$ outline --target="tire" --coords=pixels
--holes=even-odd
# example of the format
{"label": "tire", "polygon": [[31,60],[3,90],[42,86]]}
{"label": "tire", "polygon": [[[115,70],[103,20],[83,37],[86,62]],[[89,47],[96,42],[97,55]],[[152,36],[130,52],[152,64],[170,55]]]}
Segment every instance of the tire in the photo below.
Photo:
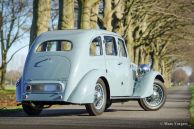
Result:
{"label": "tire", "polygon": [[36,116],[40,115],[41,112],[43,108],[43,105],[35,103],[27,102],[22,102],[23,111],[28,115],[31,116]]}
{"label": "tire", "polygon": [[139,105],[146,111],[154,111],[159,110],[165,103],[167,94],[166,96],[166,89],[164,85],[164,83],[157,79],[155,79],[154,82],[154,89],[155,93],[154,91],[153,95],[149,96],[150,97],[143,98],[139,100],[138,101]]}
{"label": "tire", "polygon": [[105,109],[106,110],[111,107],[112,103],[113,102],[107,101]]}
{"label": "tire", "polygon": [[95,93],[94,102],[90,104],[86,104],[85,106],[87,111],[89,114],[89,115],[94,116],[100,115],[104,112],[106,107],[107,95],[106,88],[105,84],[102,79],[98,79],[98,80],[95,87]]}

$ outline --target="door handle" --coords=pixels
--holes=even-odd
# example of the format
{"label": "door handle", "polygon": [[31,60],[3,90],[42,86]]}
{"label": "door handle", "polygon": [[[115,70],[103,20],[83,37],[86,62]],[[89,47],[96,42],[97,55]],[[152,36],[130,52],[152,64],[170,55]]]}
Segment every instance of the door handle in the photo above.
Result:
{"label": "door handle", "polygon": [[122,63],[123,62],[119,62],[118,65],[121,65]]}

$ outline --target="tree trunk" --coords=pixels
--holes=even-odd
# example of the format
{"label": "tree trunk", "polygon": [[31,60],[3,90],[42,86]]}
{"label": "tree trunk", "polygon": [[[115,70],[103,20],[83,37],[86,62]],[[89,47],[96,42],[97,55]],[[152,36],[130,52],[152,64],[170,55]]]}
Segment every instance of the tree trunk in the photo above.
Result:
{"label": "tree trunk", "polygon": [[2,64],[0,72],[1,72],[0,75],[1,73],[0,85],[0,89],[3,89],[4,91],[5,87],[5,77],[7,66],[6,60],[7,58],[7,52],[4,52],[2,56]]}
{"label": "tree trunk", "polygon": [[0,89],[4,90],[5,88],[5,81],[6,67],[8,66],[3,66],[1,70],[0,69],[1,74],[0,72],[1,75],[0,84]]}
{"label": "tree trunk", "polygon": [[3,2],[5,1],[1,1],[0,3],[1,7],[0,12],[0,33],[1,39],[0,37],[1,41],[1,46],[0,44],[1,50],[1,55],[0,56],[2,57],[0,57],[2,60],[1,62],[0,60],[1,65],[0,63],[0,89],[4,90],[5,88],[4,84],[4,80],[5,74],[4,76],[5,71],[3,63],[6,61],[2,58],[4,58],[4,54],[2,53],[6,52],[4,50],[4,39],[3,41],[4,37],[3,32],[3,26],[2,28],[3,24],[3,14],[2,16],[3,12]]}
{"label": "tree trunk", "polygon": [[[134,61],[135,57],[135,52],[134,51],[135,47],[134,49],[134,43],[132,35],[132,28],[129,26],[126,31],[126,36],[125,40],[126,38],[126,42],[128,53],[128,55],[132,62],[135,62],[135,59]],[[127,25],[129,21],[128,17],[127,20],[124,22],[126,22],[125,25]]]}
{"label": "tree trunk", "polygon": [[134,61],[134,49],[132,45],[130,44],[130,40],[128,40],[130,39],[126,40],[126,44],[128,53],[128,56],[133,63]]}
{"label": "tree trunk", "polygon": [[[131,21],[132,17],[131,16],[130,11],[124,13],[124,19],[123,17],[124,21],[124,26],[125,26],[124,30],[125,34],[124,32],[126,44],[127,45],[128,55],[132,62],[135,62],[135,53],[134,49],[135,50],[134,46],[133,33],[132,35],[133,31],[133,26],[131,25]],[[126,1],[128,2],[124,4],[126,9],[124,10],[128,9],[130,4],[129,5],[129,1]]]}
{"label": "tree trunk", "polygon": [[140,53],[139,59],[140,58],[139,60],[141,61],[138,63],[143,64],[148,64],[148,59],[149,61],[148,57],[149,59],[147,52],[146,54],[145,48],[146,47],[142,46],[139,48],[140,50],[139,54]]}
{"label": "tree trunk", "polygon": [[165,87],[169,88],[171,85],[171,72],[169,68],[165,68],[164,74],[163,74],[165,82]]}
{"label": "tree trunk", "polygon": [[154,55],[153,58],[153,68],[155,71],[159,71],[160,70],[159,65],[159,59],[157,55]]}
{"label": "tree trunk", "polygon": [[98,4],[99,0],[82,0],[81,1],[80,0],[82,9],[81,14],[82,12],[81,16],[81,20],[80,27],[83,29],[91,29],[92,25],[91,27],[91,17],[92,9],[95,4]]}
{"label": "tree trunk", "polygon": [[134,63],[138,65],[139,65],[139,48],[136,48],[134,51]]}
{"label": "tree trunk", "polygon": [[50,7],[51,9],[50,4],[51,4],[50,0],[34,0],[33,3],[33,17],[30,33],[30,45],[31,47],[32,43],[36,37],[40,34],[49,30],[50,13]]}
{"label": "tree trunk", "polygon": [[93,5],[93,6],[91,10],[90,24],[90,26],[92,29],[96,29],[97,27],[98,14],[99,8],[99,0]]}
{"label": "tree trunk", "polygon": [[90,29],[90,12],[91,8],[89,3],[88,0],[81,0],[82,4],[82,8],[81,23],[81,28],[84,29]]}
{"label": "tree trunk", "polygon": [[112,2],[111,4],[112,0],[104,0],[104,13],[103,24],[106,29],[106,30],[111,31],[112,31],[112,27],[113,29],[112,24],[112,13],[113,15],[112,8]]}
{"label": "tree trunk", "polygon": [[122,37],[124,33],[124,27],[123,23],[124,25],[123,21],[124,22],[123,18],[124,10],[124,6],[125,2],[124,4],[125,1],[121,0],[122,1],[118,0],[114,0],[115,13],[113,15],[113,19],[112,23],[113,27],[113,31],[116,32],[116,33],[121,35]]}
{"label": "tree trunk", "polygon": [[59,15],[58,28],[59,30],[68,29],[73,29],[74,27],[74,0],[59,0]]}

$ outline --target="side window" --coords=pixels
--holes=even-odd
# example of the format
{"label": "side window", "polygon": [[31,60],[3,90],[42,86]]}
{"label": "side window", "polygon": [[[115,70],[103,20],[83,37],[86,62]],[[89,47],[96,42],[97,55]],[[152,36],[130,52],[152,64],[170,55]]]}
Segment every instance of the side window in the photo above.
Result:
{"label": "side window", "polygon": [[112,55],[116,56],[117,54],[116,42],[114,37],[108,36],[104,36],[105,45],[106,55]]}
{"label": "side window", "polygon": [[97,38],[93,39],[90,45],[90,56],[99,56],[103,54],[102,51],[102,42],[101,37],[95,37]]}
{"label": "side window", "polygon": [[125,48],[124,41],[120,39],[118,39],[118,45],[119,49],[118,47],[119,51],[119,54],[124,57],[127,57],[126,49]]}

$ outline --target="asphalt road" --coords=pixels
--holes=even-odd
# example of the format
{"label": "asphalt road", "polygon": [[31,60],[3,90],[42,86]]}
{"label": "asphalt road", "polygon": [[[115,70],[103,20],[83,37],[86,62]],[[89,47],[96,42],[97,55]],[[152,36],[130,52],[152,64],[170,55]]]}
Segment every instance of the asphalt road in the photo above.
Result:
{"label": "asphalt road", "polygon": [[169,129],[167,128],[173,129],[171,128],[178,129],[185,129],[190,128],[188,124],[189,120],[189,116],[188,107],[191,96],[187,86],[182,86],[180,87],[172,88],[168,90],[167,102],[165,104],[163,108],[158,111],[145,111],[140,107],[136,101],[131,101],[123,104],[119,103],[113,104],[109,110],[100,116],[88,116],[84,106],[71,105],[61,106],[56,106],[52,108],[44,110],[39,117],[29,117],[22,112],[0,114],[0,128],[3,129],[40,129],[38,128],[45,129],[85,129],[106,129],[104,128],[110,129],[114,128],[115,129],[125,129],[123,128],[133,129],[137,128],[138,129],[143,128],[154,129],[159,128]]}

